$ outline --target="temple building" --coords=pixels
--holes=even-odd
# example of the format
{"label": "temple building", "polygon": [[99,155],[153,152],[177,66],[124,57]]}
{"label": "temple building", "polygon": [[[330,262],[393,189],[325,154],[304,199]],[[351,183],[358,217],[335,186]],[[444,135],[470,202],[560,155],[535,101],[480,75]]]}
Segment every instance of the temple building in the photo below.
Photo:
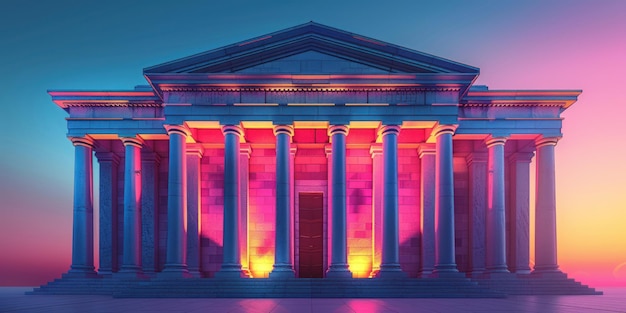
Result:
{"label": "temple building", "polygon": [[[129,281],[206,280],[304,279],[308,278],[386,280],[461,277],[466,281],[528,277],[567,277],[560,271],[557,259],[555,172],[555,147],[562,136],[562,113],[576,101],[581,90],[491,90],[486,86],[473,85],[479,74],[478,68],[312,22],[144,69],[147,85],[124,91],[49,91],[54,103],[67,112],[68,136],[75,148],[72,265],[65,278],[93,278]],[[98,219],[94,219],[93,188],[99,189]],[[531,190],[531,161],[536,162],[535,190]],[[94,267],[94,242],[99,239],[98,268]],[[534,194],[534,220],[529,219],[530,195]],[[530,241],[529,230],[534,222],[535,242]],[[99,186],[93,186],[94,175],[99,175]],[[99,171],[93,172],[93,162],[99,163]],[[94,225],[100,230],[95,239]],[[535,258],[529,259],[532,246]]]}

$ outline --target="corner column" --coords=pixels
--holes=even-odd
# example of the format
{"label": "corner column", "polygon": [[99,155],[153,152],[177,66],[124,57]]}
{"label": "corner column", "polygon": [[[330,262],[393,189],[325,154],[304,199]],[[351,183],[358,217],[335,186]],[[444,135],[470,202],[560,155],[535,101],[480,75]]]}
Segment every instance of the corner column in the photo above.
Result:
{"label": "corner column", "polygon": [[141,227],[142,241],[141,245],[142,251],[141,261],[144,275],[154,277],[159,269],[159,187],[159,170],[160,158],[156,152],[142,151],[142,162],[141,169],[142,174],[141,217]]}
{"label": "corner column", "polygon": [[70,139],[75,147],[74,182],[73,218],[72,245],[72,263],[67,275],[82,277],[95,277],[94,265],[93,236],[93,168],[92,163],[94,142],[89,136],[83,137],[71,137]]}
{"label": "corner column", "polygon": [[239,252],[239,221],[240,205],[239,190],[240,192],[239,177],[240,173],[239,168],[240,141],[244,134],[242,128],[236,125],[227,125],[222,127],[222,131],[225,137],[224,166],[224,206],[223,229],[223,262],[220,271],[216,273],[216,277],[223,277],[234,278],[245,277],[242,270],[241,262]]}
{"label": "corner column", "polygon": [[332,250],[331,263],[325,277],[332,278],[351,278],[352,274],[348,268],[347,257],[347,209],[346,186],[346,139],[349,129],[347,125],[333,125],[329,127],[328,134],[331,138],[332,154],[332,223]]}
{"label": "corner column", "polygon": [[436,193],[435,182],[436,178],[435,167],[435,160],[436,152],[434,146],[430,144],[422,144],[418,149],[418,153],[421,160],[420,171],[420,180],[421,214],[420,223],[422,234],[422,244],[420,277],[429,277],[434,269],[436,259],[435,256],[436,251],[435,212],[435,199]]}
{"label": "corner column", "polygon": [[274,125],[274,133],[276,137],[276,222],[275,245],[275,259],[272,272],[269,275],[270,278],[291,278],[295,277],[290,249],[291,235],[291,223],[290,188],[290,143],[294,131],[292,125]]}
{"label": "corner column", "polygon": [[124,192],[123,199],[124,203],[123,240],[123,256],[122,265],[118,275],[131,278],[136,276],[142,273],[141,262],[141,148],[143,144],[142,140],[136,137],[123,137],[121,139],[125,147],[124,184]]}
{"label": "corner column", "polygon": [[100,170],[99,199],[99,265],[98,274],[109,276],[118,271],[117,254],[117,216],[118,212],[117,183],[117,174],[119,162],[119,157],[112,152],[96,152]]}
{"label": "corner column", "polygon": [[485,141],[488,151],[488,204],[486,218],[486,238],[487,242],[486,247],[486,269],[488,275],[505,273],[509,273],[506,262],[506,229],[505,206],[505,179],[504,156],[504,146],[506,142],[506,137],[491,137]]}
{"label": "corner column", "polygon": [[485,271],[485,250],[486,236],[485,238],[486,224],[487,190],[487,154],[483,152],[478,152],[474,151],[465,158],[468,166],[469,182],[470,224],[471,231],[470,236],[470,254],[471,276],[475,278],[482,277]]}
{"label": "corner column", "polygon": [[401,269],[399,261],[399,227],[398,204],[398,160],[397,156],[398,145],[397,138],[400,131],[400,127],[396,125],[386,125],[379,129],[379,135],[382,136],[383,146],[383,240],[381,265],[377,277],[382,278],[400,278],[407,276]]}
{"label": "corner column", "polygon": [[543,137],[535,141],[536,149],[536,163],[535,230],[535,259],[534,274],[561,274],[557,261],[556,211],[555,161],[555,147],[559,138],[555,137]]}
{"label": "corner column", "polygon": [[510,259],[508,260],[509,270],[517,274],[530,274],[529,259],[530,246],[529,239],[529,202],[530,186],[529,182],[530,178],[530,162],[535,153],[529,152],[518,152],[513,154],[509,158],[509,165],[510,171],[509,184],[510,200],[507,214],[512,221],[510,232],[510,240],[507,244],[509,251]]}
{"label": "corner column", "polygon": [[248,216],[249,212],[248,208],[249,198],[249,161],[252,149],[249,144],[241,144],[239,157],[240,163],[239,178],[240,176],[240,214],[239,218],[240,232],[239,240],[240,254],[243,274],[247,277],[251,277],[251,273],[249,269],[249,243],[248,220]]}
{"label": "corner column", "polygon": [[177,278],[190,277],[187,267],[186,258],[187,203],[186,154],[186,140],[190,133],[188,129],[181,125],[165,125],[169,138],[169,167],[168,180],[167,243],[166,260],[164,268],[160,276],[166,278]]}
{"label": "corner column", "polygon": [[436,193],[435,197],[436,225],[436,262],[433,276],[438,277],[456,276],[460,275],[457,268],[455,258],[454,217],[454,196],[453,145],[452,138],[457,126],[453,125],[438,125],[433,131],[436,141]]}
{"label": "corner column", "polygon": [[381,144],[373,144],[370,148],[370,152],[372,159],[372,223],[372,271],[369,277],[376,277],[380,270],[380,266],[382,262],[382,245],[383,239],[382,235],[383,227],[383,160],[383,149]]}
{"label": "corner column", "polygon": [[187,261],[188,271],[192,277],[202,277],[201,266],[201,245],[200,241],[201,227],[201,162],[204,150],[201,146],[188,146],[186,150],[187,172]]}

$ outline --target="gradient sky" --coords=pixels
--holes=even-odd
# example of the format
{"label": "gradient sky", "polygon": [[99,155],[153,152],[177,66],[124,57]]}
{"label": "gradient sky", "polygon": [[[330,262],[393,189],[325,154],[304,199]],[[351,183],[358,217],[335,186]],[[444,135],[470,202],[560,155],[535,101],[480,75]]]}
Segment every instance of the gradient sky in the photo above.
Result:
{"label": "gradient sky", "polygon": [[624,137],[626,68],[626,0],[517,1],[513,0],[475,1],[295,1],[101,1],[69,0],[45,1],[3,0],[0,12],[0,114],[3,124],[0,147],[0,285],[38,285],[57,277],[68,269],[70,261],[73,178],[73,147],[66,137],[66,113],[51,102],[47,89],[127,89],[146,83],[142,75],[143,68],[307,22],[313,21],[478,67],[482,70],[477,84],[486,84],[492,89],[583,89],[579,101],[564,113],[564,137],[557,146],[557,193],[559,261],[561,268],[579,280],[596,285],[626,285],[626,146]]}

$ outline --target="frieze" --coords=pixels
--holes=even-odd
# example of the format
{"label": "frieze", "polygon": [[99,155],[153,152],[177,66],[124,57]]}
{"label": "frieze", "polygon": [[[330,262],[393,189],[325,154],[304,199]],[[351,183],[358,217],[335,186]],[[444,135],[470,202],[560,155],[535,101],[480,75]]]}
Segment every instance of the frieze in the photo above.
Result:
{"label": "frieze", "polygon": [[135,103],[113,102],[65,102],[65,107],[161,107],[164,105],[161,103]]}

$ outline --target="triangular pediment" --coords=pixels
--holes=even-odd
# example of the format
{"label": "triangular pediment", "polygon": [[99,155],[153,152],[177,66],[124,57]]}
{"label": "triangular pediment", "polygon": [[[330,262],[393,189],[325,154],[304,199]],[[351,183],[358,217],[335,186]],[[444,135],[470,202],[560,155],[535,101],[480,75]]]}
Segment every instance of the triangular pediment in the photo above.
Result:
{"label": "triangular pediment", "polygon": [[479,74],[477,68],[402,47],[311,22],[305,24],[262,36],[246,41],[143,69],[146,74],[157,73],[180,74],[205,73],[264,73],[346,74],[421,73],[450,73]]}
{"label": "triangular pediment", "polygon": [[248,74],[263,74],[267,73],[294,74],[335,74],[339,73],[344,74],[386,74],[393,73],[393,70],[389,68],[380,68],[370,64],[364,64],[357,61],[346,59],[312,50],[300,53],[240,69],[234,71],[235,73]]}

